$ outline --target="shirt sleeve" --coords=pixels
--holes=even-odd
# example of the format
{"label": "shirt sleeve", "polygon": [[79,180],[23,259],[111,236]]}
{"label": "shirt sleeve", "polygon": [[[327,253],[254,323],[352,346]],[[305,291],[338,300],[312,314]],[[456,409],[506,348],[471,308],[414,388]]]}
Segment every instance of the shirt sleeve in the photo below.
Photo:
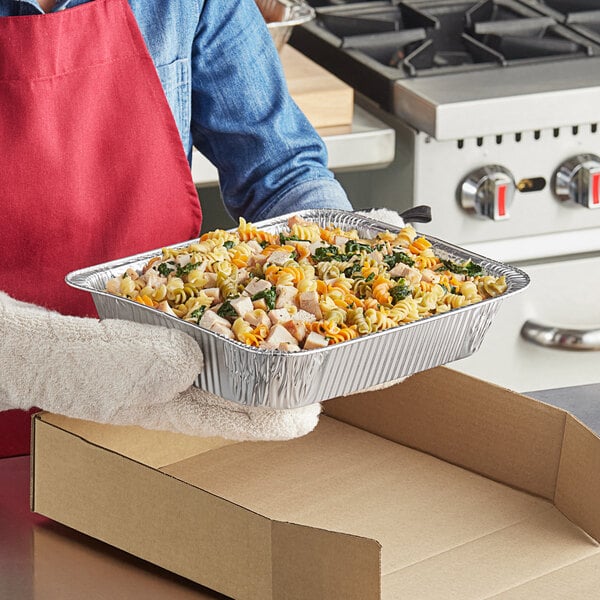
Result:
{"label": "shirt sleeve", "polygon": [[263,18],[253,0],[205,0],[195,38],[192,57],[192,120],[191,127],[193,143],[218,169],[221,192],[228,211],[234,219],[242,215],[249,220],[257,220],[309,208],[337,208],[347,210],[352,208],[345,193],[327,166],[327,152],[324,143],[290,96],[279,58]]}

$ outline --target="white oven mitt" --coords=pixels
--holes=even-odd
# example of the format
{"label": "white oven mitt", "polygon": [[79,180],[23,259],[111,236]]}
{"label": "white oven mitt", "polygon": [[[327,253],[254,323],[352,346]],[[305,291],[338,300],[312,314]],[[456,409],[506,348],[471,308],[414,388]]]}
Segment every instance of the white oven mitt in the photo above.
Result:
{"label": "white oven mitt", "polygon": [[201,436],[218,436],[236,440],[285,440],[305,435],[317,425],[320,405],[284,410],[245,407],[194,387],[192,383],[204,365],[199,345],[189,336],[177,330],[114,319],[102,320],[66,316],[29,304],[18,302],[0,291],[0,410],[39,408],[68,416],[105,423],[131,425]]}
{"label": "white oven mitt", "polygon": [[360,211],[355,212],[357,214],[398,227],[404,227],[405,223],[402,217],[395,211],[383,208]]}

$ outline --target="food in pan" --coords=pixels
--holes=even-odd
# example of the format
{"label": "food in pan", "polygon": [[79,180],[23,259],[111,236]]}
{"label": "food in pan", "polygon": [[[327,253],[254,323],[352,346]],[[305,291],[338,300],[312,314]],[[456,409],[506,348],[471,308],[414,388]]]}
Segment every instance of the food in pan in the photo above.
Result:
{"label": "food in pan", "polygon": [[277,234],[262,230],[241,218],[235,231],[215,230],[184,247],[164,248],[161,255],[150,259],[140,273],[131,269],[107,282],[106,291],[135,301],[254,347],[290,351],[320,348],[407,323],[501,295],[507,287],[504,277],[489,276],[473,261],[456,262],[437,255],[431,243],[408,224],[397,233],[385,231],[370,239],[362,239],[356,230],[345,231],[337,227],[325,227],[294,216],[289,219],[287,231]]}

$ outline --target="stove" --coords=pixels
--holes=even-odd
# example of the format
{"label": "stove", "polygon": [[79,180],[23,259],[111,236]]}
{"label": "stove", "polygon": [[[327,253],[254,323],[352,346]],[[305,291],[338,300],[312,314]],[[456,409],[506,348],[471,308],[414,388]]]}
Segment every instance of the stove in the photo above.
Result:
{"label": "stove", "polygon": [[[600,7],[597,0],[374,0],[368,1],[322,0],[313,2],[317,18],[293,31],[291,44],[353,87],[360,101],[395,128],[397,135],[397,161],[387,173],[371,174],[377,184],[352,185],[348,192],[354,205],[383,204],[400,210],[418,204],[431,204],[434,218],[425,230],[462,243],[470,243],[600,227],[600,206]],[[371,201],[365,196],[375,188],[382,191]]]}
{"label": "stove", "polygon": [[531,276],[532,286],[506,307],[478,352],[451,367],[519,391],[599,382],[597,346],[590,345],[588,353],[565,351],[533,345],[525,332],[541,331],[567,342],[574,337],[598,339],[600,323],[600,131],[600,0],[462,0],[362,1],[327,0],[315,2],[316,20],[295,30],[290,43],[355,88],[357,100],[396,131],[396,157],[388,168],[358,173],[336,173],[355,207],[384,206],[401,211],[419,204],[431,205],[432,223],[418,225],[419,231],[465,246],[473,252],[520,265]]}
{"label": "stove", "polygon": [[600,40],[600,7],[596,0],[532,0],[532,5],[541,12],[550,16],[572,28],[572,29],[597,42]]}

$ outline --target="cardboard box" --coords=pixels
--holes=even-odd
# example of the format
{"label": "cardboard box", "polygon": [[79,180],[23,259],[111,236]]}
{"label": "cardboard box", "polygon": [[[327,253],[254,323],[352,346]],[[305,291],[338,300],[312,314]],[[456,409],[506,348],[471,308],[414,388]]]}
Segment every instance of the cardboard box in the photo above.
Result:
{"label": "cardboard box", "polygon": [[218,439],[201,439],[134,428],[105,426],[44,413],[34,419],[32,509],[42,514],[231,597],[242,600],[323,600],[428,599],[493,600],[597,598],[600,591],[600,438],[566,412],[442,367],[418,374],[393,388],[325,402],[326,414],[313,434],[285,443],[233,443]]}

